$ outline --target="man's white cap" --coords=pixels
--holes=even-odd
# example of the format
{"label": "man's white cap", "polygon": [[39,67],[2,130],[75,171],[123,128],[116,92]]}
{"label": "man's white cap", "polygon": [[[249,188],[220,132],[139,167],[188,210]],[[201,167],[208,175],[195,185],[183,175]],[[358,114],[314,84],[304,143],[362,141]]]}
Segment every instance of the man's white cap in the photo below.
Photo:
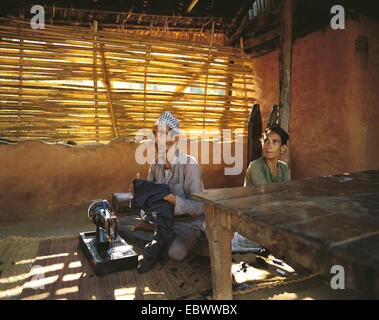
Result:
{"label": "man's white cap", "polygon": [[165,126],[179,134],[179,120],[169,112],[168,111],[164,111],[161,115],[159,119],[156,121],[155,126]]}

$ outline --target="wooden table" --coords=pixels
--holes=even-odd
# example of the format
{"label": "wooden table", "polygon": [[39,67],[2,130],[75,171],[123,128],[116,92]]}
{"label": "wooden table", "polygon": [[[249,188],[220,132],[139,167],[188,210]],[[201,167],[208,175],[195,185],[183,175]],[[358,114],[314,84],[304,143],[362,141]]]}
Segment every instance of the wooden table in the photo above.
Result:
{"label": "wooden table", "polygon": [[329,279],[336,275],[330,271],[333,265],[343,266],[345,273],[345,288],[362,291],[370,297],[379,298],[379,170],[298,180],[289,182],[243,187],[207,190],[203,192],[194,194],[192,198],[203,202],[206,222],[206,232],[209,243],[212,271],[213,294],[215,299],[233,299],[231,264],[231,240],[235,231],[267,248],[277,257],[283,257],[288,264],[301,265],[307,268],[313,273],[322,275]]}

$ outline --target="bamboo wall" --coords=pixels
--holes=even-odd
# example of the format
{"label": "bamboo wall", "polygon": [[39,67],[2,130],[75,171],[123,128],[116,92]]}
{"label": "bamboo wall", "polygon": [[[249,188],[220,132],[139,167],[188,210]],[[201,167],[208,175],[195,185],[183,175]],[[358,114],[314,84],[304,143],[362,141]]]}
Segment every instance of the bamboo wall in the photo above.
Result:
{"label": "bamboo wall", "polygon": [[33,30],[29,21],[20,21],[0,19],[0,138],[13,140],[40,139],[48,141],[107,142],[116,137],[126,137],[134,139],[137,131],[143,128],[151,128],[162,111],[167,110],[176,115],[181,122],[181,128],[188,133],[190,129],[211,130],[242,128],[246,131],[248,115],[254,100],[254,77],[251,63],[241,49],[216,45],[211,40],[209,44],[158,38],[151,35],[136,35],[100,30],[95,22],[91,28],[46,25],[45,29]]}

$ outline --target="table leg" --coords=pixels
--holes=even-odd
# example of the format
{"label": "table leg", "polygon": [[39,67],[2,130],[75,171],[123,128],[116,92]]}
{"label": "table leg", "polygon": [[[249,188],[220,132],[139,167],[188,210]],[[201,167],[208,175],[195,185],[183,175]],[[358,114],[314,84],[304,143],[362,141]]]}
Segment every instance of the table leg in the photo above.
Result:
{"label": "table leg", "polygon": [[206,232],[209,244],[212,277],[213,297],[216,300],[233,300],[232,277],[232,258],[231,241],[234,233],[229,229],[224,227],[219,224],[220,219],[216,215],[205,212],[206,220]]}

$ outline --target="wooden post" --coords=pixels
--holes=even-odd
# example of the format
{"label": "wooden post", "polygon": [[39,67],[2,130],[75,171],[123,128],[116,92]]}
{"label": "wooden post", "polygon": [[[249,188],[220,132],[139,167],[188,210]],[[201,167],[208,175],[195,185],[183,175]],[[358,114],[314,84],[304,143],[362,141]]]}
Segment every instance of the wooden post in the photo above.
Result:
{"label": "wooden post", "polygon": [[221,212],[217,209],[209,205],[204,205],[206,228],[206,234],[208,239],[211,264],[212,280],[213,296],[214,300],[233,300],[232,275],[232,254],[231,241],[235,233],[231,231],[231,217],[229,214]]}
{"label": "wooden post", "polygon": [[100,44],[100,51],[102,60],[103,78],[106,88],[108,104],[109,104],[109,111],[111,118],[114,137],[117,138],[119,137],[118,130],[116,124],[114,115],[112,99],[111,94],[111,88],[107,73],[103,44]]}
{"label": "wooden post", "polygon": [[[293,4],[293,0],[281,0],[281,16],[280,27],[281,25],[279,56],[279,104],[281,112],[281,127],[288,132],[290,128],[290,117],[291,95],[292,47],[292,26]],[[290,160],[290,149],[288,148],[287,152],[282,156],[282,160],[290,166],[289,162]]]}

